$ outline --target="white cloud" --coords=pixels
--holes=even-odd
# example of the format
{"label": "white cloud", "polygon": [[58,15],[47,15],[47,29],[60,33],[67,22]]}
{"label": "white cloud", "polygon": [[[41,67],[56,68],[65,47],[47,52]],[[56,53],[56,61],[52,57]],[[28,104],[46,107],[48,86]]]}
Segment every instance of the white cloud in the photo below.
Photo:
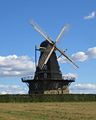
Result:
{"label": "white cloud", "polygon": [[94,90],[95,89],[96,91],[96,84],[91,84],[87,83],[89,84],[76,84],[75,87],[82,90],[89,89],[93,89]]}
{"label": "white cloud", "polygon": [[69,74],[63,74],[63,78],[68,80],[72,80],[70,79],[75,80],[77,78],[77,74],[71,73],[67,73]]}
{"label": "white cloud", "polygon": [[96,47],[92,47],[94,48],[89,48],[87,52],[85,53],[87,54],[89,58],[96,58]]}
{"label": "white cloud", "polygon": [[[31,75],[34,73],[35,69],[34,63],[30,57],[26,56],[8,55],[10,56],[0,56],[0,76],[24,76],[32,74]],[[94,48],[89,48],[87,51],[83,52],[82,51],[75,53],[71,55],[71,58],[75,61],[83,62],[89,59],[96,59],[96,47],[92,47]],[[67,62],[66,58],[62,56],[62,58],[59,58],[58,61],[62,63],[66,63]]]}
{"label": "white cloud", "polygon": [[0,76],[22,76],[28,74],[33,73],[35,69],[34,63],[31,58],[27,56],[22,56],[10,55],[8,56],[0,56]]}
{"label": "white cloud", "polygon": [[89,14],[89,15],[84,17],[85,20],[94,19],[96,16],[96,11],[93,11],[93,12]]}
{"label": "white cloud", "polygon": [[78,52],[74,54],[71,55],[73,56],[71,56],[73,60],[83,62],[89,59],[96,59],[96,47],[92,47],[94,48],[89,48],[87,51],[83,52]]}
{"label": "white cloud", "polygon": [[73,53],[72,58],[73,60],[82,62],[88,59],[88,55],[87,57],[86,53],[82,52],[78,52],[74,54]]}
{"label": "white cloud", "polygon": [[24,86],[16,85],[7,85],[1,84],[0,87],[0,94],[27,94],[27,92],[26,88],[22,87]]}
{"label": "white cloud", "polygon": [[[76,94],[74,93],[79,94],[96,94],[96,84],[88,83],[74,83],[76,84],[72,84],[69,88],[70,89],[70,93]],[[0,94],[27,94],[28,93],[28,89],[23,86],[17,85],[5,85],[1,84],[0,87]]]}
{"label": "white cloud", "polygon": [[[70,57],[73,61],[79,61],[79,62],[83,62],[89,59],[96,59],[96,47],[90,48],[87,51],[84,52],[83,51],[78,52],[71,55],[71,57]],[[58,60],[60,63],[66,63],[67,61],[66,58],[63,57],[58,59]],[[63,58],[63,59],[62,59]]]}
{"label": "white cloud", "polygon": [[81,83],[77,83],[79,84],[75,84],[71,86],[70,87],[71,93],[76,93],[89,94],[96,94],[96,84],[86,83],[87,84]]}
{"label": "white cloud", "polygon": [[64,57],[62,56],[58,58],[58,62],[62,63],[66,63],[67,61],[68,60]]}

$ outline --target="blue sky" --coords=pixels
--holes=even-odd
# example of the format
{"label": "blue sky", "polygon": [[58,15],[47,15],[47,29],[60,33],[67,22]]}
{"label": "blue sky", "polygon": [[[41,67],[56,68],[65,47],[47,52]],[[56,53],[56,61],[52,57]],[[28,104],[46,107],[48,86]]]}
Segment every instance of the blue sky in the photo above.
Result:
{"label": "blue sky", "polygon": [[13,0],[1,0],[0,3],[0,93],[27,93],[28,90],[26,85],[25,84],[21,82],[20,78],[25,75],[28,74],[34,74],[34,45],[40,46],[38,45],[45,39],[35,31],[29,23],[30,20],[32,19],[37,22],[46,33],[55,41],[55,40],[61,29],[63,25],[67,23],[70,27],[68,31],[66,32],[64,36],[57,44],[58,47],[63,50],[67,48],[69,50],[65,53],[67,54],[73,58],[79,66],[79,69],[75,70],[73,68],[70,64],[60,62],[61,70],[63,74],[75,74],[77,77],[76,82],[71,84],[70,89],[71,93],[96,93],[96,70],[95,72],[96,64],[96,1],[94,0],[71,0],[73,1],[67,0]]}

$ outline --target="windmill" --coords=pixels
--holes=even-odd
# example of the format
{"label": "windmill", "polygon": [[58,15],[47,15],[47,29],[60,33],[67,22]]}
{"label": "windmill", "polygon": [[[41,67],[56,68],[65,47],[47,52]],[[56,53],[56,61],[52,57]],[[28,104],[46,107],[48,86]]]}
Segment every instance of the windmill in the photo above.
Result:
{"label": "windmill", "polygon": [[[61,90],[63,94],[63,89],[68,88],[68,85],[69,87],[70,83],[76,81],[72,79],[68,80],[65,79],[65,81],[62,77],[62,73],[61,73],[59,65],[57,60],[56,51],[59,51],[61,55],[59,56],[63,55],[66,59],[68,61],[76,68],[78,68],[78,67],[74,62],[73,60],[69,58],[69,56],[64,53],[66,52],[60,49],[56,46],[57,42],[59,41],[61,37],[65,32],[67,29],[68,31],[68,25],[64,25],[56,39],[55,42],[44,32],[41,29],[35,22],[31,21],[30,23],[37,32],[38,32],[44,37],[45,41],[42,42],[40,46],[40,55],[38,63],[38,66],[36,63],[36,70],[33,80],[32,79],[28,79],[26,80],[22,78],[22,81],[27,83],[29,87],[29,94],[36,93],[45,93],[43,92],[50,90],[48,91],[56,90],[55,91],[59,89],[61,89]],[[35,59],[37,63],[36,55],[35,53]],[[35,50],[37,50],[36,48],[35,46]]]}

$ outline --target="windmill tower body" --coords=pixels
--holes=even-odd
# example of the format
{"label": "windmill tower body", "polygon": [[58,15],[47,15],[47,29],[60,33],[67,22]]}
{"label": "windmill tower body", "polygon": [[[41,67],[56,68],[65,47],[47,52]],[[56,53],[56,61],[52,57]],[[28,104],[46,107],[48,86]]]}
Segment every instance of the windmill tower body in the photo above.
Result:
{"label": "windmill tower body", "polygon": [[[54,79],[52,80],[57,79],[62,79],[62,76],[59,65],[57,61],[57,57],[55,51],[54,51],[50,57],[48,61],[44,67],[45,68],[41,69],[37,66],[35,74],[35,79],[38,79],[36,80],[41,79],[50,79],[48,80]],[[45,41],[41,43],[40,48],[47,48],[48,44],[49,45],[51,46],[48,41]],[[39,62],[40,61],[41,58],[44,53],[44,49],[40,49],[40,55]],[[38,65],[39,63],[38,61]]]}

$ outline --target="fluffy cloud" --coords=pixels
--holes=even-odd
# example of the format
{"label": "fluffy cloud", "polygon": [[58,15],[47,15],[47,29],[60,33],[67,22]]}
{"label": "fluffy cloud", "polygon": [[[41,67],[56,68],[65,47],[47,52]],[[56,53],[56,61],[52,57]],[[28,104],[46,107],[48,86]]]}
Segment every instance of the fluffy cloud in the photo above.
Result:
{"label": "fluffy cloud", "polygon": [[96,59],[96,47],[92,47],[94,48],[90,48],[85,52],[78,52],[72,55],[72,58],[73,60],[82,62],[87,60],[90,59]]}
{"label": "fluffy cloud", "polygon": [[0,94],[27,94],[27,90],[28,91],[25,87],[18,85],[5,85],[1,84],[0,87]]}
{"label": "fluffy cloud", "polygon": [[[30,74],[32,75],[34,73],[35,69],[34,63],[30,57],[26,56],[8,55],[10,56],[0,56],[0,76],[25,76]],[[96,59],[96,47],[92,47],[94,48],[89,48],[86,52],[82,52],[82,51],[72,54],[71,58],[75,61],[83,62],[89,59]],[[61,57],[57,60],[62,63],[66,63],[67,62],[66,58],[63,57],[63,60]]]}
{"label": "fluffy cloud", "polygon": [[89,58],[96,58],[96,47],[92,47],[94,48],[89,48],[87,52],[85,53],[87,54]]}
{"label": "fluffy cloud", "polygon": [[22,56],[11,55],[7,56],[0,56],[0,76],[20,76],[28,74],[33,73],[34,69],[35,71],[34,63],[31,58],[27,56]]}
{"label": "fluffy cloud", "polygon": [[[92,47],[94,48],[89,48],[87,51],[83,52],[82,51],[72,54],[71,57],[72,60],[75,61],[83,62],[89,59],[96,59],[96,47]],[[62,57],[63,58],[59,58],[58,61],[61,63],[66,63],[67,62],[66,58]]]}
{"label": "fluffy cloud", "polygon": [[68,80],[72,80],[70,79],[75,80],[77,78],[77,74],[71,73],[67,73],[69,74],[64,74],[63,77],[66,81],[66,78]]}
{"label": "fluffy cloud", "polygon": [[66,63],[67,61],[68,60],[64,57],[62,56],[58,58],[57,57],[58,62],[62,63]]}
{"label": "fluffy cloud", "polygon": [[96,84],[90,84],[92,83],[83,84],[85,83],[81,84],[83,83],[77,83],[79,84],[75,84],[71,86],[70,85],[70,89],[71,93],[78,93],[89,94],[93,93],[91,94],[96,94]]}
{"label": "fluffy cloud", "polygon": [[[78,94],[96,94],[96,84],[86,83],[87,84],[82,83],[78,83],[76,84],[77,83],[73,84],[69,87],[70,91],[70,93],[75,94],[75,93]],[[28,93],[28,89],[23,86],[17,85],[2,85],[4,84],[0,85],[0,94],[27,94]]]}
{"label": "fluffy cloud", "polygon": [[88,59],[88,55],[85,54],[87,53],[82,52],[78,52],[74,54],[73,53],[72,58],[73,60],[82,62]]}
{"label": "fluffy cloud", "polygon": [[93,12],[89,14],[89,15],[84,17],[85,20],[94,19],[96,16],[96,12],[94,10]]}

